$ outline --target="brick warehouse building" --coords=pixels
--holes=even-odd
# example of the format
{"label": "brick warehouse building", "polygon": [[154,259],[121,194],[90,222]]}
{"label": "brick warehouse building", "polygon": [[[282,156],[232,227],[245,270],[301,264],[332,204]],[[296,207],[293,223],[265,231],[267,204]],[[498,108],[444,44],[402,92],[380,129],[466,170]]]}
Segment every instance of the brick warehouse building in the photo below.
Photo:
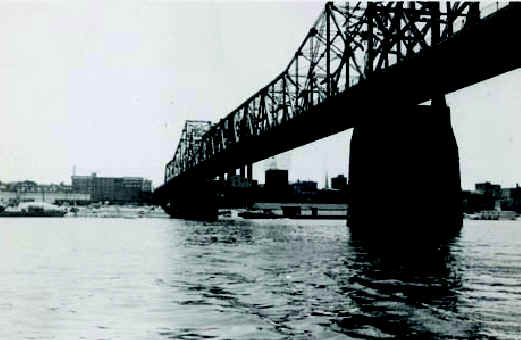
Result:
{"label": "brick warehouse building", "polygon": [[143,199],[143,195],[152,194],[152,181],[139,177],[97,177],[95,172],[90,176],[72,176],[72,191],[79,193],[89,193],[92,201],[107,201],[121,203],[139,202]]}

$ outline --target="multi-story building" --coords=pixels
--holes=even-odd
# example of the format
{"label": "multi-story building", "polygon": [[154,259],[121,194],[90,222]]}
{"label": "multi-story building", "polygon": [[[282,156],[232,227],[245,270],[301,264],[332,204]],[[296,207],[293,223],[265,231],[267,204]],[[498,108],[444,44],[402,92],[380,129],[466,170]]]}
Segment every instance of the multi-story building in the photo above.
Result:
{"label": "multi-story building", "polygon": [[318,183],[314,181],[308,180],[296,180],[298,181],[293,184],[292,183],[293,190],[295,194],[300,195],[309,195],[316,194],[316,193],[318,189]]}
{"label": "multi-story building", "polygon": [[27,193],[67,193],[72,191],[72,187],[62,183],[58,185],[56,184],[52,184],[46,185],[42,184],[38,184],[34,181],[30,180],[26,180],[22,181],[16,181],[8,183],[5,183],[0,186],[0,191],[8,192]]}
{"label": "multi-story building", "polygon": [[514,210],[521,213],[521,187],[517,184],[516,187],[508,188],[501,188],[501,208],[505,210]]}
{"label": "multi-story building", "polygon": [[484,183],[479,183],[475,184],[475,191],[482,194],[495,199],[499,199],[501,194],[501,189],[500,185],[494,184],[492,184],[488,181]]}
{"label": "multi-story building", "polygon": [[288,170],[276,169],[269,169],[265,171],[265,182],[264,187],[269,190],[286,190],[288,186]]}
{"label": "multi-story building", "polygon": [[90,194],[86,193],[72,193],[72,186],[65,185],[62,183],[58,185],[56,184],[43,185],[31,180],[24,180],[7,183],[3,183],[0,187],[0,205],[18,204],[18,202],[37,201],[53,203],[61,203],[65,202],[72,203],[85,203],[90,201]]}
{"label": "multi-story building", "polygon": [[343,190],[347,188],[347,179],[346,177],[342,175],[338,175],[338,176],[332,178],[331,181],[331,188],[334,189]]}
{"label": "multi-story building", "polygon": [[232,175],[234,176],[229,176],[227,179],[228,185],[232,187],[233,188],[250,188],[254,185],[254,181],[248,179],[244,177],[242,177],[238,175]]}
{"label": "multi-story building", "polygon": [[501,188],[500,185],[492,184],[488,182],[475,184],[475,190],[471,191],[467,190],[463,190],[463,204],[466,212],[500,209],[505,210],[513,210],[521,213],[521,187],[517,185],[511,188]]}
{"label": "multi-story building", "polygon": [[98,177],[95,172],[90,176],[72,176],[72,188],[73,192],[89,193],[91,195],[92,201],[105,201],[126,203],[131,202],[137,202],[141,200],[143,193],[152,193],[152,181],[139,177]]}
{"label": "multi-story building", "polygon": [[143,182],[142,191],[146,193],[152,193],[153,189],[152,184],[152,180],[150,180],[144,179]]}

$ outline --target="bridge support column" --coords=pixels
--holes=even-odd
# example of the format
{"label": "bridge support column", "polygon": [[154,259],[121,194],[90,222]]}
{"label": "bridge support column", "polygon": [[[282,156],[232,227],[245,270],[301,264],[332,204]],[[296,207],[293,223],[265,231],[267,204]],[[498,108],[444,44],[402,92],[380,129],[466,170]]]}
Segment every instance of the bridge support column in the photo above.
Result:
{"label": "bridge support column", "polygon": [[249,163],[246,165],[246,169],[247,179],[251,181],[252,179],[253,181],[252,165],[252,163]]}
{"label": "bridge support column", "polygon": [[462,225],[462,201],[458,149],[450,120],[450,110],[443,99],[433,106],[427,105],[409,107],[385,113],[382,120],[365,123],[354,129],[350,147],[349,174],[349,210],[347,223],[353,235],[358,234],[377,241],[387,243],[391,240],[404,240],[412,245],[424,245],[430,242],[440,242],[457,234]]}
{"label": "bridge support column", "polygon": [[162,188],[162,191],[158,200],[165,211],[173,218],[178,218],[200,220],[213,220],[217,219],[218,213],[218,186],[213,180],[184,178]]}

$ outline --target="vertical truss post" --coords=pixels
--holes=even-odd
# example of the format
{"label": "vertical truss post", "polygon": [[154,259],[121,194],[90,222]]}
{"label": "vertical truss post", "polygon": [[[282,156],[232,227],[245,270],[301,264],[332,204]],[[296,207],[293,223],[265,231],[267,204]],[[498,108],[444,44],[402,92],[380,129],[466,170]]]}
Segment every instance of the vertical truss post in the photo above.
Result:
{"label": "vertical truss post", "polygon": [[271,97],[270,104],[271,110],[270,112],[272,116],[272,124],[273,126],[277,126],[279,122],[278,121],[278,120],[273,118],[274,116],[274,111],[275,113],[274,107],[275,109],[274,100],[275,97],[274,90],[275,85],[273,83],[271,86]]}
{"label": "vertical truss post", "polygon": [[373,22],[375,14],[374,7],[374,3],[368,2],[366,10],[367,12],[367,45],[366,58],[364,74],[365,78],[369,77],[373,70],[374,57],[373,34],[373,29],[374,25]]}
{"label": "vertical truss post", "polygon": [[252,163],[248,163],[246,166],[246,175],[248,180],[251,181],[253,179],[252,172]]}
{"label": "vertical truss post", "polygon": [[287,88],[286,73],[283,73],[282,76],[282,85],[283,89],[282,93],[283,97],[283,121],[285,122],[289,120],[287,106],[287,101],[286,97],[287,93]]}
{"label": "vertical truss post", "polygon": [[448,1],[446,3],[446,19],[447,17],[446,29],[449,37],[453,35],[454,27],[454,19],[452,12],[452,6],[451,8],[452,3]]}
{"label": "vertical truss post", "polygon": [[267,116],[265,104],[265,99],[267,95],[267,89],[262,89],[261,94],[259,102],[259,109],[260,125],[261,133],[263,133],[270,128],[269,120]]}
{"label": "vertical truss post", "polygon": [[465,26],[474,24],[480,20],[480,9],[479,7],[480,3],[478,2],[470,2],[469,4],[469,8],[465,24]]}
{"label": "vertical truss post", "polygon": [[[408,58],[412,56],[414,52],[413,49],[414,45],[413,40],[414,42],[414,36],[412,32],[411,33],[411,28],[409,27],[406,32],[406,47],[407,45],[406,57]],[[406,13],[411,13],[415,10],[416,4],[413,2],[409,2],[407,7],[408,11],[406,10],[405,14]],[[411,16],[412,15],[407,15],[409,21]],[[414,25],[414,22],[411,22],[410,25]]]}
{"label": "vertical truss post", "polygon": [[231,144],[235,144],[236,142],[236,137],[234,119],[234,115],[230,115],[229,119],[228,120],[228,129],[230,137],[230,140]]}
{"label": "vertical truss post", "polygon": [[309,103],[310,107],[313,107],[314,105],[313,90],[314,92],[313,84],[314,86],[314,74],[313,70],[314,66],[314,46],[313,42],[314,40],[313,38],[315,33],[313,32],[314,28],[309,32],[311,33],[310,40],[310,58],[311,60],[310,65],[311,63],[310,69],[308,74],[309,80],[309,88],[310,86],[309,92],[310,98]]}
{"label": "vertical truss post", "polygon": [[437,2],[432,2],[428,5],[430,5],[431,9],[431,47],[434,47],[439,44],[440,40],[440,4]]}
{"label": "vertical truss post", "polygon": [[220,152],[224,151],[226,147],[225,146],[225,142],[223,128],[223,124],[219,124],[220,138]]}
{"label": "vertical truss post", "polygon": [[213,157],[215,153],[214,142],[214,137],[212,132],[208,137],[208,155],[207,159],[209,159]]}
{"label": "vertical truss post", "polygon": [[[430,6],[431,42],[431,47],[433,48],[437,46],[440,42],[440,27],[441,21],[440,10],[440,6],[439,2],[432,2],[428,5]],[[444,94],[438,90],[441,86],[439,86],[442,79],[439,79],[438,74],[440,73],[435,71],[434,74],[435,79],[434,81],[436,85],[433,94],[432,92],[431,105],[436,106],[441,105],[444,101]]]}
{"label": "vertical truss post", "polygon": [[344,91],[348,89],[350,85],[350,63],[351,51],[350,47],[351,47],[349,39],[350,35],[349,36],[350,10],[349,2],[346,2],[345,27],[345,46],[344,55],[346,59],[345,62],[345,66],[346,78],[345,87]]}
{"label": "vertical truss post", "polygon": [[295,81],[296,85],[295,94],[295,106],[296,112],[300,111],[298,109],[299,89],[299,82],[298,63],[300,53],[300,49],[299,49],[296,54],[295,67]]}
{"label": "vertical truss post", "polygon": [[326,35],[327,33],[326,50],[327,57],[326,63],[327,63],[326,67],[327,73],[326,77],[327,83],[327,97],[328,99],[331,95],[331,85],[330,64],[331,60],[330,60],[331,38],[330,25],[331,17],[330,19],[331,13],[331,9],[330,11],[331,3],[332,2],[328,2],[325,7],[326,23]]}
{"label": "vertical truss post", "polygon": [[402,46],[403,38],[401,34],[400,35],[401,29],[401,21],[399,13],[399,10],[403,11],[403,3],[397,3],[396,6],[397,11],[396,12],[393,17],[393,24],[394,28],[399,35],[397,39],[396,48],[396,63],[400,63],[401,62],[403,58],[402,53]]}
{"label": "vertical truss post", "polygon": [[251,101],[252,106],[253,128],[253,135],[256,136],[258,135],[259,125],[258,112],[256,112],[256,102],[257,96],[254,96],[252,100]]}
{"label": "vertical truss post", "polygon": [[243,110],[243,120],[244,124],[243,125],[244,131],[247,136],[251,136],[252,135],[251,128],[250,120],[248,114],[248,106],[249,105],[245,104]]}

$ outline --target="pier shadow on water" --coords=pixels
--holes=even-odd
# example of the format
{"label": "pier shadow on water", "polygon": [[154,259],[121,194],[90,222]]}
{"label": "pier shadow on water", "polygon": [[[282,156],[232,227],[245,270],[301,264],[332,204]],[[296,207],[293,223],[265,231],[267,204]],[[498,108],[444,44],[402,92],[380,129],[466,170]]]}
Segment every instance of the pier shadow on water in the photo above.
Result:
{"label": "pier shadow on water", "polygon": [[436,247],[432,246],[423,247],[418,245],[408,246],[406,242],[373,242],[364,237],[359,237],[351,234],[348,243],[345,276],[336,277],[340,291],[345,297],[347,311],[338,311],[336,317],[332,319],[332,326],[336,331],[355,338],[371,339],[382,338],[411,339],[483,339],[480,321],[460,310],[461,302],[459,297],[463,288],[464,264],[459,251],[459,235],[448,237]]}
{"label": "pier shadow on water", "polygon": [[188,315],[197,316],[183,322],[183,328],[173,327],[160,335],[173,339],[212,337],[236,339],[319,339],[328,338],[369,339],[485,339],[486,327],[465,298],[465,261],[459,236],[455,236],[436,247],[407,247],[397,242],[373,242],[353,234],[343,226],[336,224],[288,221],[271,222],[227,221],[223,222],[184,222],[177,239],[182,243],[182,267],[171,268],[176,274],[165,280],[165,284],[177,290],[174,305]]}

